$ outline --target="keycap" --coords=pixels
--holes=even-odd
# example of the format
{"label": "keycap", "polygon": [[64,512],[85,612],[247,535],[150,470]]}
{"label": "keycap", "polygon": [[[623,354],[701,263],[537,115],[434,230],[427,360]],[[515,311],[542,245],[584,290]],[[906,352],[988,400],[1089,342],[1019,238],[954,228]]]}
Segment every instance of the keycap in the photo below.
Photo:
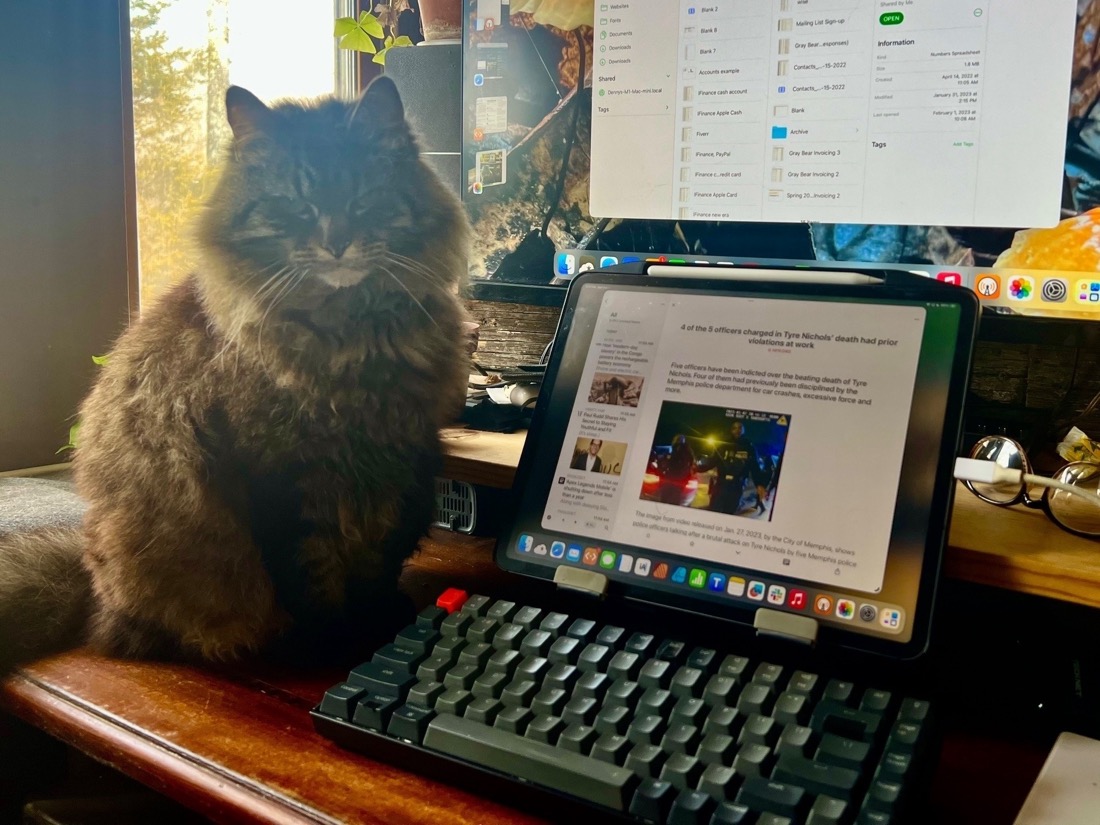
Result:
{"label": "keycap", "polygon": [[556,744],[561,733],[566,727],[565,722],[557,715],[536,715],[527,726],[524,736],[537,741],[552,745]]}
{"label": "keycap", "polygon": [[442,607],[435,605],[431,605],[422,609],[416,618],[416,624],[438,630],[445,618],[449,615],[449,611]]}
{"label": "keycap", "polygon": [[775,747],[776,755],[790,754],[798,756],[808,756],[812,745],[815,741],[815,735],[812,729],[805,726],[795,725],[787,725],[783,730]]}
{"label": "keycap", "polygon": [[585,672],[604,672],[612,654],[611,648],[605,645],[594,643],[588,643],[581,652],[577,662],[578,668]]}
{"label": "keycap", "polygon": [[528,632],[521,643],[520,652],[525,656],[545,657],[549,650],[554,638],[547,630],[537,629]]}
{"label": "keycap", "polygon": [[604,701],[605,705],[618,705],[634,707],[642,693],[642,689],[638,683],[633,681],[625,681],[620,679],[613,682],[606,695]]}
{"label": "keycap", "polygon": [[601,703],[611,684],[611,680],[604,673],[592,672],[586,672],[581,674],[574,687],[574,695],[592,698]]}
{"label": "keycap", "polygon": [[475,617],[470,614],[459,611],[460,612],[452,612],[442,623],[439,629],[440,634],[446,637],[463,637],[466,630],[473,621]]}
{"label": "keycap", "polygon": [[716,674],[709,679],[704,688],[702,696],[705,703],[711,706],[715,706],[735,704],[737,695],[736,688],[737,684],[734,678]]}
{"label": "keycap", "polygon": [[738,736],[745,717],[732,707],[719,707],[711,710],[702,726],[705,733],[721,733],[733,736]]}
{"label": "keycap", "polygon": [[591,697],[575,696],[565,704],[561,716],[569,724],[592,725],[599,710],[599,703]]}
{"label": "keycap", "polygon": [[532,711],[537,716],[560,716],[569,698],[568,694],[563,690],[551,687],[545,687],[532,698],[530,706]]}
{"label": "keycap", "polygon": [[637,677],[642,665],[642,660],[639,654],[626,651],[616,651],[607,664],[607,674],[614,680],[622,679],[630,681],[637,681]]}
{"label": "keycap", "polygon": [[436,607],[443,609],[449,614],[461,608],[468,598],[468,594],[463,590],[455,588],[448,588],[437,598]]}
{"label": "keycap", "polygon": [[860,813],[856,821],[856,825],[892,825],[892,817],[887,813],[864,808]]}
{"label": "keycap", "polygon": [[475,680],[480,674],[479,669],[473,665],[458,665],[447,672],[443,679],[443,683],[448,689],[469,690],[471,689]]}
{"label": "keycap", "polygon": [[436,715],[434,711],[424,708],[404,704],[392,713],[386,732],[391,736],[411,741],[420,745],[428,726]]}
{"label": "keycap", "polygon": [[442,658],[452,663],[457,662],[458,657],[463,650],[467,647],[467,641],[462,637],[444,635],[432,648],[431,658]]}
{"label": "keycap", "polygon": [[863,710],[878,713],[884,713],[890,705],[892,697],[891,693],[887,691],[876,689],[869,689],[865,691],[860,703],[860,709]]}
{"label": "keycap", "polygon": [[501,697],[502,702],[508,707],[528,706],[532,697],[537,693],[539,686],[534,680],[521,679],[517,676],[503,691]]}
{"label": "keycap", "polygon": [[419,652],[427,654],[435,643],[440,638],[440,634],[433,628],[415,624],[410,624],[395,636],[395,643],[403,647],[411,648]]}
{"label": "keycap", "polygon": [[671,666],[669,662],[652,658],[641,667],[637,681],[644,688],[667,688],[671,679]]}
{"label": "keycap", "polygon": [[847,803],[843,800],[827,796],[819,796],[814,802],[807,817],[806,825],[840,825],[847,821]]}
{"label": "keycap", "polygon": [[870,745],[864,742],[848,739],[832,734],[825,734],[822,738],[814,757],[815,761],[838,766],[861,770],[870,753]]}
{"label": "keycap", "polygon": [[493,638],[491,645],[499,651],[504,650],[519,651],[523,639],[527,632],[521,625],[514,623],[506,623],[499,628]]}
{"label": "keycap", "polygon": [[823,794],[845,800],[849,800],[860,779],[859,772],[846,768],[829,765],[792,755],[785,754],[780,756],[772,773],[772,778],[780,782],[787,782],[800,786],[810,793],[817,795]]}
{"label": "keycap", "polygon": [[644,655],[648,654],[655,643],[655,637],[651,634],[635,632],[627,639],[624,648],[626,651]]}
{"label": "keycap", "polygon": [[372,657],[371,661],[395,669],[402,669],[410,673],[414,673],[421,662],[428,657],[423,651],[418,651],[412,648],[390,643],[379,649]]}
{"label": "keycap", "polygon": [[725,802],[718,805],[710,821],[710,825],[746,825],[754,820],[754,813],[745,806],[729,802]]}
{"label": "keycap", "polygon": [[549,633],[552,637],[556,638],[563,633],[565,627],[569,622],[569,615],[557,612],[552,612],[547,614],[539,624],[540,629]]}
{"label": "keycap", "polygon": [[809,719],[810,704],[808,695],[787,691],[778,697],[772,711],[772,715],[781,725],[794,724],[805,724]]}
{"label": "keycap", "polygon": [[906,697],[902,701],[899,710],[898,717],[899,721],[918,723],[923,721],[927,718],[930,708],[929,702]]}
{"label": "keycap", "polygon": [[673,676],[670,685],[670,690],[674,696],[686,696],[697,697],[701,696],[704,685],[704,672],[699,669],[687,666],[681,666]]}
{"label": "keycap", "polygon": [[511,677],[505,671],[491,671],[482,674],[474,681],[471,691],[474,697],[499,699],[505,687],[510,681]]}
{"label": "keycap", "polygon": [[633,715],[628,707],[622,706],[605,707],[597,714],[594,726],[600,734],[608,733],[625,734]]}
{"label": "keycap", "polygon": [[446,690],[441,681],[421,680],[409,689],[405,703],[426,708],[434,708],[435,700]]}
{"label": "keycap", "polygon": [[493,648],[489,644],[482,642],[468,644],[459,654],[458,659],[458,666],[472,666],[478,668],[484,668],[494,652]]}
{"label": "keycap", "polygon": [[686,659],[687,651],[687,647],[684,642],[676,640],[666,639],[659,643],[655,653],[655,658],[661,660],[667,661],[676,668]]}
{"label": "keycap", "polygon": [[639,700],[638,713],[655,713],[659,715],[666,715],[673,702],[673,697],[669,691],[655,687],[651,687],[644,692]]}
{"label": "keycap", "polygon": [[602,734],[596,741],[592,748],[590,755],[595,758],[618,765],[624,764],[627,755],[634,744],[624,736],[616,734]]}
{"label": "keycap", "polygon": [[742,713],[747,715],[755,713],[768,716],[775,701],[775,693],[769,686],[758,683],[749,683],[741,692],[736,707]]}
{"label": "keycap", "polygon": [[740,748],[733,762],[733,767],[736,772],[743,777],[766,775],[772,761],[770,748],[753,742]]}
{"label": "keycap", "polygon": [[664,732],[666,725],[665,721],[660,715],[646,714],[635,719],[628,728],[627,735],[630,740],[640,744],[658,744]]}
{"label": "keycap", "polygon": [[751,714],[747,718],[737,740],[739,745],[754,743],[764,745],[770,748],[774,746],[778,739],[782,728],[777,724],[775,719],[757,714]]}
{"label": "keycap", "polygon": [[523,657],[517,666],[513,675],[517,678],[528,679],[539,681],[542,679],[542,674],[550,668],[550,664],[548,659],[541,657]]}
{"label": "keycap", "polygon": [[566,632],[567,636],[574,638],[582,642],[586,643],[592,640],[596,633],[596,622],[586,619],[576,619],[570,625]]}
{"label": "keycap", "polygon": [[778,688],[783,672],[783,668],[779,665],[768,663],[762,663],[757,666],[751,681],[755,683],[768,685],[769,687]]}
{"label": "keycap", "polygon": [[497,630],[499,629],[500,624],[496,621],[487,617],[479,617],[473,621],[466,633],[466,638],[472,643],[490,643]]}
{"label": "keycap", "polygon": [[573,752],[588,755],[598,736],[594,728],[584,724],[568,724],[559,737],[558,747]]}
{"label": "keycap", "polygon": [[793,819],[802,816],[811,801],[804,789],[795,785],[767,779],[757,776],[750,776],[745,779],[735,801],[752,809],[760,811],[769,811]]}
{"label": "keycap", "polygon": [[671,720],[695,726],[702,727],[709,710],[702,700],[691,697],[682,697],[674,704],[671,714]]}
{"label": "keycap", "polygon": [[403,698],[409,687],[417,681],[417,677],[413,675],[398,669],[374,663],[368,662],[358,666],[349,673],[348,684],[364,688],[370,693],[375,693]]}
{"label": "keycap", "polygon": [[561,689],[571,694],[575,685],[582,673],[573,665],[565,663],[551,664],[543,680],[544,685]]}
{"label": "keycap", "polygon": [[499,701],[490,697],[475,698],[466,706],[463,717],[472,721],[491,726],[496,716],[504,707]]}
{"label": "keycap", "polygon": [[685,753],[693,756],[701,736],[700,732],[696,727],[680,723],[669,725],[661,742],[661,748],[669,753]]}
{"label": "keycap", "polygon": [[903,781],[909,770],[912,758],[909,754],[892,751],[886,751],[883,756],[877,769],[875,778],[890,781],[899,782]]}
{"label": "keycap", "polygon": [[713,797],[717,800],[732,800],[736,795],[740,786],[741,778],[730,766],[718,764],[708,764],[701,775],[697,789]]}
{"label": "keycap", "polygon": [[486,617],[502,624],[510,622],[514,614],[517,612],[518,608],[515,602],[504,600],[499,600],[492,605],[487,612]]}
{"label": "keycap", "polygon": [[424,747],[550,788],[619,811],[625,811],[639,780],[627,769],[525,738],[494,727],[488,727],[457,717],[443,716],[430,720],[423,741]]}
{"label": "keycap", "polygon": [[708,675],[716,670],[718,666],[718,655],[716,650],[708,648],[697,647],[688,655],[686,665],[698,669]]}
{"label": "keycap", "polygon": [[327,691],[320,705],[320,713],[350,721],[355,708],[360,698],[367,695],[367,689],[362,686],[344,683],[336,685]]}
{"label": "keycap", "polygon": [[626,758],[625,766],[643,778],[648,777],[657,778],[668,755],[658,746],[646,743],[641,743],[633,745]]}
{"label": "keycap", "polygon": [[356,724],[376,731],[385,731],[392,712],[402,703],[396,697],[372,694],[362,698],[355,709],[352,721]]}
{"label": "keycap", "polygon": [[794,825],[793,819],[784,816],[770,812],[762,812],[756,821],[756,825]]}
{"label": "keycap", "polygon": [[911,753],[916,749],[921,733],[921,725],[905,722],[897,722],[893,728],[886,746],[888,750],[900,753]]}
{"label": "keycap", "polygon": [[882,717],[877,714],[862,711],[834,702],[824,700],[814,709],[809,726],[821,733],[833,733],[845,737],[869,742],[873,740],[878,730]]}
{"label": "keycap", "polygon": [[902,793],[902,785],[898,783],[877,780],[872,782],[868,790],[864,801],[863,810],[872,810],[893,815],[898,808]]}
{"label": "keycap", "polygon": [[525,707],[506,707],[497,716],[493,726],[506,732],[522,736],[533,716],[532,712]]}
{"label": "keycap", "polygon": [[626,630],[622,627],[607,625],[598,631],[595,641],[616,650],[625,643],[626,635]]}
{"label": "keycap", "polygon": [[644,779],[638,787],[630,804],[629,813],[634,816],[652,822],[665,822],[669,811],[678,793],[677,789],[669,782],[656,779]]}
{"label": "keycap", "polygon": [[719,733],[707,733],[699,744],[696,754],[700,761],[708,765],[723,765],[730,764],[737,749],[735,741],[731,736]]}
{"label": "keycap", "polygon": [[488,660],[485,665],[485,672],[490,673],[501,672],[509,675],[513,674],[522,660],[522,656],[515,650],[505,649],[507,650],[497,650]]}
{"label": "keycap", "polygon": [[442,681],[447,672],[455,665],[449,659],[434,656],[423,661],[419,666],[415,674],[419,680],[436,681]]}
{"label": "keycap", "polygon": [[485,616],[491,604],[491,600],[484,595],[476,594],[469,597],[461,607],[462,612],[475,618]]}
{"label": "keycap", "polygon": [[672,753],[662,768],[660,778],[671,783],[679,789],[693,789],[702,773],[704,765],[695,757],[684,753]]}
{"label": "keycap", "polygon": [[822,698],[844,704],[848,703],[852,697],[855,687],[853,683],[835,679],[831,679],[826,686]]}
{"label": "keycap", "polygon": [[803,671],[795,671],[792,675],[787,687],[787,691],[794,693],[798,693],[813,696],[818,688],[820,680],[817,674],[810,673]]}
{"label": "keycap", "polygon": [[449,689],[440,695],[435,702],[434,709],[437,713],[442,714],[462,715],[468,705],[472,702],[474,697],[469,691],[460,689]]}
{"label": "keycap", "polygon": [[682,790],[674,801],[667,820],[668,825],[708,825],[713,811],[716,806],[715,801],[707,794],[692,790]]}
{"label": "keycap", "polygon": [[719,666],[718,675],[726,676],[734,679],[739,684],[743,684],[747,679],[746,672],[750,663],[746,657],[733,655],[732,654],[724,657]]}
{"label": "keycap", "polygon": [[513,623],[522,627],[525,631],[529,631],[534,628],[541,615],[541,609],[529,606],[524,606],[519,609],[512,619]]}
{"label": "keycap", "polygon": [[567,636],[560,636],[551,644],[547,657],[552,663],[575,665],[579,656],[582,644],[578,639]]}

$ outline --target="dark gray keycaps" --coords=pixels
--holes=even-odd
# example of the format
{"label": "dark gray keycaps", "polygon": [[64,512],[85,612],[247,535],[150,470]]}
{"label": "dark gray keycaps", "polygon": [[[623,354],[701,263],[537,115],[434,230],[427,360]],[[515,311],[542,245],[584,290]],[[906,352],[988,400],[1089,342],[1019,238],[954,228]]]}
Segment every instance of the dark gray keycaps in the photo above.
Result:
{"label": "dark gray keycaps", "polygon": [[668,755],[658,746],[646,743],[634,744],[627,756],[625,766],[642,777],[658,778]]}
{"label": "dark gray keycaps", "polygon": [[711,706],[731,705],[735,704],[738,693],[736,680],[732,677],[716,674],[709,679],[704,688],[702,696],[705,703]]}
{"label": "dark gray keycaps", "polygon": [[746,777],[735,801],[755,810],[772,812],[793,819],[801,817],[809,807],[811,799],[804,789],[793,784],[778,782],[760,777]]}
{"label": "dark gray keycaps", "polygon": [[624,736],[616,734],[602,734],[597,740],[593,746],[590,754],[593,758],[619,765],[624,764],[627,756],[634,744]]}
{"label": "dark gray keycaps", "polygon": [[660,642],[657,647],[655,654],[655,658],[670,662],[675,668],[682,664],[686,658],[687,654],[687,647],[685,643],[678,640],[667,639]]}
{"label": "dark gray keycaps", "polygon": [[407,705],[403,705],[393,712],[387,727],[387,733],[392,736],[410,741],[419,744],[423,739],[426,729],[435,716],[435,712],[424,708]]}
{"label": "dark gray keycaps", "polygon": [[682,753],[694,755],[701,736],[699,729],[693,726],[680,723],[674,723],[669,726],[664,735],[661,742],[661,748],[669,753]]}
{"label": "dark gray keycaps", "polygon": [[372,657],[371,661],[380,664],[397,669],[402,669],[410,673],[414,673],[421,662],[427,658],[427,654],[412,648],[391,643],[379,649]]}
{"label": "dark gray keycaps", "polygon": [[498,650],[490,657],[485,665],[485,670],[490,673],[499,672],[512,675],[522,660],[521,655],[515,650],[505,649],[507,650]]}
{"label": "dark gray keycaps", "polygon": [[550,668],[550,664],[548,659],[541,657],[526,657],[521,659],[512,676],[538,681],[542,679],[542,674]]}
{"label": "dark gray keycaps", "polygon": [[523,640],[527,632],[521,625],[514,623],[508,623],[501,626],[493,637],[492,646],[498,650],[507,650],[518,651]]}
{"label": "dark gray keycaps", "polygon": [[581,674],[574,687],[574,696],[593,697],[598,703],[602,702],[611,684],[611,680],[603,673],[586,672]]}
{"label": "dark gray keycaps", "polygon": [[741,779],[731,766],[716,763],[707,765],[700,778],[697,789],[708,794],[718,800],[733,800],[740,786]]}
{"label": "dark gray keycaps", "polygon": [[489,698],[498,699],[502,694],[503,690],[512,679],[505,671],[491,671],[482,674],[475,679],[471,691],[474,696],[480,698]]}
{"label": "dark gray keycaps", "polygon": [[668,825],[708,825],[712,813],[716,806],[716,802],[707,794],[692,790],[682,790],[674,801],[667,820]]}
{"label": "dark gray keycaps", "polygon": [[521,643],[520,652],[525,656],[529,656],[546,657],[554,638],[548,631],[540,629],[536,629],[528,632]]}
{"label": "dark gray keycaps", "polygon": [[782,725],[793,724],[804,724],[809,720],[810,712],[810,701],[808,695],[787,691],[778,696],[771,715]]}
{"label": "dark gray keycaps", "polygon": [[737,750],[737,746],[732,736],[719,733],[709,733],[704,736],[699,745],[696,754],[701,761],[708,765],[730,765]]}
{"label": "dark gray keycaps", "polygon": [[777,755],[791,754],[797,756],[808,756],[812,745],[817,740],[813,731],[810,727],[795,725],[787,725],[781,733],[775,748]]}
{"label": "dark gray keycaps", "polygon": [[795,671],[792,675],[787,688],[789,692],[804,694],[814,696],[820,684],[820,679],[817,674],[801,671]]}
{"label": "dark gray keycaps", "polygon": [[709,710],[702,700],[691,697],[684,697],[679,699],[673,707],[671,714],[671,720],[688,724],[698,727],[702,727]]}
{"label": "dark gray keycaps", "polygon": [[466,706],[463,716],[467,719],[487,725],[492,725],[496,717],[504,707],[499,701],[491,697],[475,698]]}
{"label": "dark gray keycaps", "polygon": [[374,663],[368,662],[358,666],[350,672],[347,682],[351,686],[364,688],[370,693],[375,693],[403,698],[409,687],[417,681],[417,677],[402,670]]}
{"label": "dark gray keycaps", "polygon": [[574,696],[564,707],[561,715],[567,723],[587,726],[593,724],[599,708],[599,703],[591,697],[579,696]]}
{"label": "dark gray keycaps", "polygon": [[473,622],[467,630],[466,637],[471,643],[490,643],[500,626],[499,622],[487,617],[480,617]]}
{"label": "dark gray keycaps", "polygon": [[447,672],[443,679],[444,686],[450,689],[470,690],[473,686],[473,683],[480,674],[479,668],[474,665],[462,665],[460,664]]}
{"label": "dark gray keycaps", "polygon": [[435,700],[446,690],[441,681],[421,680],[411,687],[406,698],[407,704],[428,708],[434,708]]}
{"label": "dark gray keycaps", "polygon": [[735,757],[733,763],[734,770],[743,777],[767,775],[771,766],[772,760],[771,751],[767,746],[753,743],[742,746]]}
{"label": "dark gray keycaps", "polygon": [[846,801],[827,796],[820,796],[815,800],[807,818],[806,825],[840,825],[847,821],[848,806]]}
{"label": "dark gray keycaps", "polygon": [[446,658],[433,656],[420,664],[415,674],[419,680],[442,681],[444,676],[454,665],[452,661]]}
{"label": "dark gray keycaps", "polygon": [[631,710],[624,706],[605,707],[597,714],[594,726],[600,734],[608,733],[625,734],[633,717]]}
{"label": "dark gray keycaps", "polygon": [[754,714],[769,715],[775,700],[775,693],[768,685],[757,683],[749,683],[741,692],[736,707],[743,714]]}
{"label": "dark gray keycaps", "polygon": [[446,610],[435,605],[431,605],[422,609],[416,618],[416,624],[438,630],[444,620],[449,614]]}
{"label": "dark gray keycaps", "polygon": [[899,710],[898,718],[900,721],[918,723],[923,721],[927,718],[930,708],[929,702],[910,698],[906,698],[902,700]]}
{"label": "dark gray keycaps", "polygon": [[744,825],[755,821],[755,814],[745,806],[730,802],[722,802],[717,806],[709,825]]}
{"label": "dark gray keycaps", "polygon": [[724,656],[719,666],[719,675],[727,676],[734,679],[738,684],[742,684],[748,681],[748,676],[747,671],[749,667],[750,663],[746,657],[733,655]]}
{"label": "dark gray keycaps", "polygon": [[575,685],[581,674],[580,672],[574,665],[565,663],[551,664],[551,666],[543,680],[545,685],[561,689],[571,694]]}
{"label": "dark gray keycaps", "polygon": [[921,733],[921,728],[919,724],[898,721],[894,726],[887,743],[887,749],[894,752],[903,753],[912,753],[917,747]]}
{"label": "dark gray keycaps", "polygon": [[630,804],[629,811],[632,816],[650,822],[664,823],[674,800],[678,794],[678,789],[668,782],[656,779],[644,779],[636,791]]}
{"label": "dark gray keycaps", "polygon": [[563,753],[563,749],[538,742],[495,728],[489,728],[457,717],[439,717],[428,724],[423,743],[425,747],[508,774],[620,811],[625,811],[638,781],[632,772],[622,767],[571,753]]}
{"label": "dark gray keycaps", "polygon": [[411,624],[406,627],[395,636],[395,644],[415,650],[422,653],[427,654],[439,639],[440,635],[433,627]]}
{"label": "dark gray keycaps", "polygon": [[651,634],[636,632],[631,635],[627,640],[624,647],[625,650],[643,655],[650,655],[655,645],[655,637]]}
{"label": "dark gray keycaps", "polygon": [[604,672],[612,655],[611,647],[596,643],[588,643],[581,652],[577,662],[578,668],[585,672]]}
{"label": "dark gray keycaps", "polygon": [[696,757],[683,753],[672,753],[662,768],[660,778],[669,782],[679,789],[694,789],[703,771],[703,765]]}
{"label": "dark gray keycaps", "polygon": [[892,816],[899,810],[903,789],[900,783],[877,780],[872,782],[867,792],[864,802],[863,809],[883,812]]}
{"label": "dark gray keycaps", "polygon": [[371,694],[362,698],[355,709],[352,721],[356,724],[376,731],[385,731],[392,712],[402,703],[395,697]]}
{"label": "dark gray keycaps", "polygon": [[361,697],[366,696],[368,692],[365,687],[347,684],[339,684],[328,690],[321,702],[320,711],[324,714],[346,720],[350,720],[354,712],[355,707]]}
{"label": "dark gray keycaps", "polygon": [[732,707],[718,707],[711,710],[704,723],[703,728],[705,733],[722,733],[736,737],[739,733],[745,717]]}
{"label": "dark gray keycaps", "polygon": [[638,713],[655,713],[659,715],[666,715],[673,702],[673,697],[669,691],[661,688],[651,687],[644,692],[639,700]]}
{"label": "dark gray keycaps", "polygon": [[832,679],[826,684],[823,695],[823,699],[846,704],[852,700],[855,687],[853,683],[835,679]]}
{"label": "dark gray keycaps", "polygon": [[639,654],[626,651],[616,651],[607,665],[607,674],[614,680],[622,679],[630,681],[637,681],[637,677],[642,665],[642,660]]}
{"label": "dark gray keycaps", "polygon": [[562,689],[550,687],[545,687],[532,698],[530,706],[532,711],[538,716],[560,716],[569,698],[568,694]]}
{"label": "dark gray keycaps", "polygon": [[567,636],[574,638],[584,643],[590,642],[596,636],[597,627],[594,621],[586,619],[575,619],[569,626],[566,632]]}
{"label": "dark gray keycaps", "polygon": [[760,684],[765,684],[773,688],[778,688],[783,672],[783,668],[779,665],[768,663],[760,663],[755,670],[752,677],[752,682]]}
{"label": "dark gray keycaps", "polygon": [[552,643],[547,656],[552,663],[575,665],[578,659],[583,644],[575,638],[567,636],[560,636]]}
{"label": "dark gray keycaps", "polygon": [[773,779],[780,782],[787,782],[801,787],[811,794],[818,795],[822,794],[846,800],[850,799],[860,779],[859,772],[846,768],[823,764],[800,757],[786,754],[778,759],[772,774]]}
{"label": "dark gray keycaps", "polygon": [[538,692],[538,685],[535,681],[516,677],[503,691],[501,697],[502,702],[508,707],[528,706],[532,697]]}
{"label": "dark gray keycaps", "polygon": [[877,689],[868,689],[864,693],[860,703],[860,709],[866,711],[877,713],[885,713],[891,704],[892,694],[888,691]]}
{"label": "dark gray keycaps", "polygon": [[510,621],[517,611],[518,607],[515,602],[504,600],[499,600],[492,605],[486,614],[487,618],[491,619],[503,624]]}
{"label": "dark gray keycaps", "polygon": [[433,658],[443,658],[453,663],[457,661],[458,657],[461,652],[468,644],[464,637],[452,636],[444,636],[433,646],[431,656]]}
{"label": "dark gray keycaps", "polygon": [[689,655],[686,664],[691,667],[697,668],[709,676],[712,673],[717,669],[719,662],[717,651],[709,648],[696,647]]}
{"label": "dark gray keycaps", "polygon": [[883,719],[880,715],[859,710],[834,702],[823,700],[814,709],[809,726],[821,733],[834,733],[843,737],[868,741],[873,741]]}
{"label": "dark gray keycaps", "polygon": [[605,645],[615,650],[619,649],[625,642],[627,636],[625,628],[610,625],[602,627],[598,632],[595,640],[597,643]]}
{"label": "dark gray keycaps", "polygon": [[638,683],[633,681],[625,681],[620,679],[613,682],[604,698],[604,704],[613,706],[618,705],[634,707],[642,693],[642,689]]}
{"label": "dark gray keycaps", "polygon": [[470,596],[459,611],[474,618],[486,616],[492,602],[488,597],[480,594],[475,594]]}
{"label": "dark gray keycaps", "polygon": [[536,715],[527,726],[524,736],[531,739],[552,745],[556,744],[561,733],[566,727],[565,722],[557,715]]}
{"label": "dark gray keycaps", "polygon": [[667,688],[670,682],[672,669],[671,664],[667,661],[655,659],[650,659],[640,669],[637,681],[645,688]]}
{"label": "dark gray keycaps", "polygon": [[446,691],[438,697],[433,708],[437,713],[444,714],[462,715],[466,708],[474,698],[469,691],[458,689],[451,689]]}
{"label": "dark gray keycaps", "polygon": [[664,732],[666,725],[664,718],[658,715],[650,714],[645,714],[635,719],[628,728],[627,735],[632,741],[641,744],[658,744]]}
{"label": "dark gray keycaps", "polygon": [[442,636],[454,638],[457,637],[464,637],[466,630],[476,617],[470,614],[459,611],[451,614],[443,621],[439,629]]}
{"label": "dark gray keycaps", "polygon": [[471,642],[459,653],[458,660],[458,665],[461,666],[465,665],[483,669],[495,651],[488,643],[475,643]]}
{"label": "dark gray keycaps", "polygon": [[529,631],[535,627],[541,615],[541,610],[534,607],[526,606],[520,608],[512,618],[512,622]]}
{"label": "dark gray keycaps", "polygon": [[583,724],[568,724],[559,736],[558,747],[573,752],[588,755],[598,736],[594,728]]}
{"label": "dark gray keycaps", "polygon": [[568,615],[556,612],[552,612],[547,614],[539,624],[539,628],[550,633],[552,637],[556,638],[563,633],[565,628],[570,621]]}
{"label": "dark gray keycaps", "polygon": [[686,696],[697,697],[701,696],[705,682],[705,675],[702,670],[684,665],[679,668],[673,676],[670,685],[670,690],[674,696],[682,697]]}
{"label": "dark gray keycaps", "polygon": [[883,779],[887,781],[902,782],[908,773],[912,758],[909,754],[892,751],[887,751],[882,758],[876,773],[876,779]]}
{"label": "dark gray keycaps", "polygon": [[750,743],[760,744],[772,748],[778,740],[781,730],[775,719],[757,714],[752,714],[747,717],[737,740],[739,745],[744,745]]}
{"label": "dark gray keycaps", "polygon": [[523,707],[506,707],[497,716],[494,722],[494,727],[513,734],[522,735],[525,731],[533,715],[529,708]]}
{"label": "dark gray keycaps", "polygon": [[825,734],[821,739],[814,760],[822,763],[861,770],[868,758],[870,751],[870,744],[861,741],[848,739],[832,734]]}

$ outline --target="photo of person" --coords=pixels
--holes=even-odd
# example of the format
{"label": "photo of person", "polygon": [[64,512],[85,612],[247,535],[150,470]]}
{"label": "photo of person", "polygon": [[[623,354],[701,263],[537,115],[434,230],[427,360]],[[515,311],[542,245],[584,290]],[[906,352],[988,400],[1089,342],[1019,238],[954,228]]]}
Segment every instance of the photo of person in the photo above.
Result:
{"label": "photo of person", "polygon": [[779,486],[779,477],[791,416],[785,414],[671,402],[664,402],[660,411],[640,498],[647,500],[738,516],[771,521]]}
{"label": "photo of person", "polygon": [[598,372],[594,376],[588,399],[592,403],[596,403],[617,406],[637,407],[644,381],[642,377]]}
{"label": "photo of person", "polygon": [[619,442],[605,442],[599,438],[582,437],[577,439],[573,456],[570,461],[570,469],[614,475],[620,475],[628,444]]}

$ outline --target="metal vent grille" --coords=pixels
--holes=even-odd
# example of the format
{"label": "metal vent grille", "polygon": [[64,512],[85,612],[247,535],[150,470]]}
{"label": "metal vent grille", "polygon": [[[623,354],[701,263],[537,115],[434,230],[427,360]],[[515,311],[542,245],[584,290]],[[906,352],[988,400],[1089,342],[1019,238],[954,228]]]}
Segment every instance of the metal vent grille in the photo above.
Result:
{"label": "metal vent grille", "polygon": [[455,532],[472,533],[476,525],[476,494],[473,486],[465,482],[436,478],[435,483],[435,503],[434,526],[445,528]]}

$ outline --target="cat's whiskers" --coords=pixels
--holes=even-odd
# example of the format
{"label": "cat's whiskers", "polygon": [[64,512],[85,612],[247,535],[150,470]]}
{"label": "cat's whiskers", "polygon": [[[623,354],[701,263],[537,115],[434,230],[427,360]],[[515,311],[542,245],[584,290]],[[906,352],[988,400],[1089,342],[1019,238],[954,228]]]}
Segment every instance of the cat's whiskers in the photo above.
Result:
{"label": "cat's whiskers", "polygon": [[431,322],[434,326],[442,332],[442,329],[431,314],[427,310],[423,305],[408,288],[394,273],[384,266],[379,265],[379,269],[387,275],[399,286],[407,293],[409,297]]}
{"label": "cat's whiskers", "polygon": [[261,365],[266,372],[268,372],[263,345],[263,328],[269,314],[274,310],[276,306],[297,288],[308,275],[310,270],[308,268],[302,269],[293,266],[287,267],[289,271],[277,289],[270,290],[268,294],[271,298],[258,326],[257,331],[257,342]]}
{"label": "cat's whiskers", "polygon": [[429,283],[438,286],[443,287],[444,283],[442,279],[426,265],[419,261],[389,250],[387,250],[383,253],[383,257],[390,262],[405,269],[405,270],[417,275]]}

